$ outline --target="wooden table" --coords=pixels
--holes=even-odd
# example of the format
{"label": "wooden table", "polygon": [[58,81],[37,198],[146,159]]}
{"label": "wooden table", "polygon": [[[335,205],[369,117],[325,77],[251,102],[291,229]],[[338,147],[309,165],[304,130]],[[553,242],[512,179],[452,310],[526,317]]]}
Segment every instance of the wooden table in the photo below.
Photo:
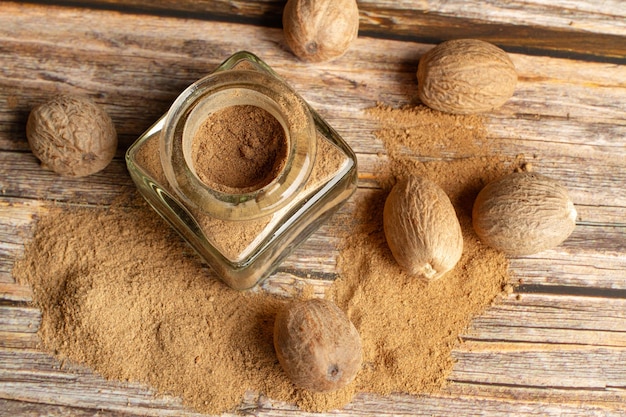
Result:
{"label": "wooden table", "polygon": [[[87,204],[108,204],[132,185],[122,158],[126,147],[167,109],[179,92],[237,50],[251,50],[267,62],[339,131],[358,153],[360,174],[359,193],[366,193],[378,187],[371,174],[384,148],[374,135],[377,124],[363,111],[379,102],[398,107],[416,100],[415,72],[420,56],[437,42],[450,38],[473,37],[491,41],[509,51],[521,77],[515,96],[501,109],[488,115],[488,134],[494,138],[494,152],[531,157],[535,170],[563,181],[579,210],[578,228],[562,246],[534,256],[511,260],[512,284],[522,278],[523,284],[475,320],[454,355],[457,361],[449,388],[440,394],[415,397],[399,394],[387,398],[363,393],[337,415],[409,415],[626,416],[626,3],[622,0],[408,1],[359,1],[361,22],[359,39],[345,56],[330,63],[307,65],[294,58],[286,48],[279,25],[283,1],[226,1],[64,0],[0,4],[0,416],[31,416],[196,415],[171,396],[155,398],[149,387],[105,380],[80,365],[60,362],[37,348],[38,310],[30,306],[31,290],[13,281],[11,266],[30,236],[38,209],[51,201]],[[41,169],[29,150],[25,137],[25,122],[31,108],[56,93],[82,93],[91,96],[111,114],[120,135],[119,155],[104,172],[82,179],[66,179]],[[306,242],[272,278],[277,285],[305,276],[334,273],[333,265],[315,262],[316,245]],[[247,402],[243,407],[244,413],[271,416],[301,415],[293,406]],[[311,242],[334,239],[322,229]],[[333,252],[321,254],[332,259]]]}

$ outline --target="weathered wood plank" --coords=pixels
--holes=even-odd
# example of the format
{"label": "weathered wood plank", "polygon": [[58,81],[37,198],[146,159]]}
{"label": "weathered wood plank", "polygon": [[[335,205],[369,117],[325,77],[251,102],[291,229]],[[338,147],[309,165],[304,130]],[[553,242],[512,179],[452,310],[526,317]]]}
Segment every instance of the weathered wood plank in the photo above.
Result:
{"label": "weathered wood plank", "polygon": [[[583,0],[557,0],[553,1],[539,0],[517,0],[502,2],[496,0],[478,1],[461,1],[431,0],[418,5],[443,14],[453,14],[459,16],[477,19],[486,19],[493,21],[514,22],[521,24],[566,28],[573,26],[584,27],[590,30],[605,33],[622,34],[626,33],[626,22],[620,21],[613,25],[614,21],[626,15],[623,4],[620,0],[605,1],[600,9],[590,2]],[[360,4],[369,3],[374,7],[379,7],[383,4],[388,3],[390,8],[403,9],[415,8],[416,4],[411,0],[404,0],[383,2],[371,0],[360,0]]]}
{"label": "weathered wood plank", "polygon": [[[502,21],[508,25],[514,23],[552,27],[570,28],[574,26],[583,27],[590,32],[605,33],[620,35],[626,34],[626,22],[618,19],[626,16],[623,5],[619,0],[604,1],[601,10],[590,2],[583,0],[555,0],[551,1],[541,0],[515,0],[504,3],[493,0],[486,1],[434,0],[426,1],[402,0],[398,1],[382,0],[358,0],[359,7],[365,10],[385,9],[406,10],[419,14],[436,12],[464,18],[488,20],[494,22]],[[285,1],[271,0],[248,1],[244,0],[186,0],[182,1],[164,0],[157,2],[142,0],[95,0],[87,1],[66,0],[58,3],[63,4],[73,4],[79,7],[110,6],[118,5],[120,10],[134,11],[139,10],[146,12],[152,10],[176,16],[179,11],[197,13],[197,18],[207,18],[212,16],[230,18],[240,17],[247,19],[264,16],[267,20],[255,22],[260,25],[264,23],[278,22]],[[47,0],[46,4],[55,3]]]}
{"label": "weathered wood plank", "polygon": [[91,409],[105,408],[111,411],[132,413],[142,415],[170,416],[174,415],[189,416],[199,416],[200,414],[187,411],[178,399],[168,396],[155,397],[154,393],[145,386],[135,383],[126,383],[106,380],[81,366],[66,362],[59,362],[47,354],[35,351],[0,349],[0,398],[17,399],[24,401]]}
{"label": "weathered wood plank", "polygon": [[[492,342],[497,341],[509,343],[547,343],[558,346],[559,344],[568,345],[585,345],[591,342],[596,346],[626,347],[626,333],[616,333],[593,330],[576,330],[541,327],[537,327],[509,324],[502,326],[500,322],[500,327],[477,327],[478,336],[464,336],[466,341]],[[497,349],[502,345],[496,345]]]}
{"label": "weathered wood plank", "polygon": [[[593,297],[558,295],[532,294],[513,294],[495,303],[485,313],[473,320],[471,327],[463,337],[464,340],[491,342],[505,342],[509,343],[524,342],[542,344],[599,346],[626,347],[626,299],[622,298],[617,299]],[[473,349],[472,344],[468,344],[461,349]]]}
{"label": "weathered wood plank", "polygon": [[[517,141],[517,146],[513,143],[499,147],[495,141],[496,147],[490,152],[507,156],[524,155],[527,161],[532,162],[534,170],[559,180],[564,184],[569,191],[575,204],[585,206],[580,219],[587,222],[601,222],[624,223],[626,206],[626,187],[621,186],[626,183],[626,152],[617,147],[614,152],[585,152],[576,146],[551,144],[547,142],[535,142],[530,146],[527,142]],[[86,178],[64,178],[52,172],[41,169],[39,163],[30,153],[14,152],[0,152],[0,187],[6,197],[15,196],[38,199],[81,202],[95,204],[107,204],[133,186],[123,160],[117,158],[105,170]],[[358,160],[362,187],[377,187],[370,174],[377,171],[386,159],[379,154],[369,154],[359,153]],[[596,216],[594,210],[604,213]],[[422,158],[427,161],[433,158]]]}
{"label": "weathered wood plank", "polygon": [[[90,409],[99,408],[106,404],[106,409],[131,414],[167,416],[171,415],[192,416],[198,415],[186,410],[172,397],[153,398],[151,392],[137,384],[123,384],[103,380],[82,367],[66,363],[64,372],[59,369],[60,364],[46,355],[37,352],[19,351],[6,352],[0,349],[0,357],[7,360],[0,363],[21,363],[20,372],[6,372],[2,364],[0,370],[0,397],[19,398],[25,401],[35,400],[41,403]],[[624,415],[619,400],[623,395],[607,389],[589,390],[580,390],[578,400],[571,403],[548,398],[537,400],[544,390],[537,388],[531,389],[524,387],[523,401],[512,401],[509,397],[521,394],[518,386],[498,386],[496,392],[493,385],[486,389],[482,386],[475,386],[484,392],[475,399],[457,393],[470,391],[466,385],[453,383],[449,389],[449,394],[425,395],[417,397],[398,395],[383,397],[367,394],[359,394],[353,402],[341,410],[331,413],[321,413],[316,416],[403,415],[462,415],[517,415],[521,416],[546,415],[578,415],[602,410],[607,415]],[[262,397],[258,401],[252,393],[243,406],[246,414],[261,416],[284,416],[307,415],[289,405],[277,403]],[[550,372],[546,363],[541,372]],[[594,384],[594,378],[588,378],[587,383]],[[576,358],[575,352],[569,352],[570,357]],[[495,394],[484,395],[485,391],[491,391]]]}
{"label": "weathered wood plank", "polygon": [[41,168],[39,162],[32,154],[19,152],[0,152],[0,186],[5,196],[19,196],[25,198],[54,201],[72,201],[76,203],[91,204],[104,204],[109,203],[134,186],[123,161],[118,159],[114,161],[105,169],[88,177],[76,178],[63,177],[53,172]]}
{"label": "weathered wood plank", "polygon": [[[622,4],[617,0],[603,2],[601,11],[582,1],[574,2],[562,0],[551,2],[539,0],[535,1],[490,2],[436,1],[388,1],[360,0],[359,4],[360,14],[360,34],[398,38],[410,41],[439,41],[462,37],[471,37],[485,39],[508,48],[521,49],[538,53],[565,53],[598,59],[604,57],[623,58],[626,52],[619,39],[626,31]],[[262,26],[280,27],[284,1],[263,1],[259,2],[223,0],[215,1],[178,2],[170,1],[149,2],[142,0],[92,0],[88,4],[120,11],[187,17],[198,19],[217,19],[250,23]],[[84,6],[84,2],[72,0],[60,3]]]}
{"label": "weathered wood plank", "polygon": [[98,407],[90,408],[85,408],[73,407],[45,404],[33,402],[6,400],[0,398],[0,408],[6,416],[35,417],[47,416],[48,417],[91,417],[95,416],[102,417],[127,417],[136,416],[136,414],[123,413],[119,411],[104,410]]}
{"label": "weathered wood plank", "polygon": [[539,388],[584,389],[610,390],[612,388],[620,389],[626,386],[626,379],[623,369],[614,365],[626,361],[626,349],[610,347],[592,347],[585,349],[578,346],[548,344],[544,345],[515,343],[492,343],[477,342],[466,345],[466,349],[452,353],[457,362],[451,379],[455,381],[465,381],[478,384],[514,385]]}
{"label": "weathered wood plank", "polygon": [[39,346],[39,340],[36,333],[7,332],[0,330],[0,348],[11,349],[37,349]]}
{"label": "weathered wood plank", "polygon": [[[523,149],[540,153],[535,159],[531,154],[526,159],[533,164],[533,169],[561,181],[569,191],[574,203],[584,206],[580,219],[587,222],[624,224],[626,209],[626,171],[626,151],[623,155],[616,151],[613,156],[606,154],[596,158],[593,154],[577,155],[576,147],[566,146],[559,147],[561,151],[555,150],[548,144],[540,144],[535,148],[528,149],[522,146],[497,153],[510,156],[519,155]],[[4,191],[5,198],[19,196],[24,198],[63,201],[90,204],[107,204],[134,187],[123,161],[118,159],[113,161],[106,169],[89,177],[79,178],[64,178],[52,172],[41,169],[37,160],[30,154],[18,152],[0,152],[0,186]],[[360,186],[367,188],[378,187],[370,173],[376,172],[385,161],[379,154],[359,154]],[[420,160],[430,160],[433,158],[423,158]],[[420,158],[406,154],[413,158]]]}
{"label": "weathered wood plank", "polygon": [[[361,395],[358,399],[364,401],[358,403],[359,411],[366,415],[405,416],[449,416],[468,415],[492,417],[499,416],[579,416],[583,415],[614,416],[621,416],[625,415],[620,403],[608,404],[601,401],[597,403],[582,403],[562,401],[544,401],[532,400],[531,395],[541,395],[536,389],[521,397],[520,392],[507,387],[505,392],[520,396],[520,400],[476,396],[472,397],[462,395],[461,384],[452,384],[449,390],[457,395],[438,395],[414,397],[399,395],[393,395],[388,398],[380,398],[375,396]],[[479,386],[476,391],[489,391],[489,387]],[[386,411],[384,415],[376,409]],[[350,406],[346,408],[353,409],[357,407]]]}
{"label": "weathered wood plank", "polygon": [[35,333],[39,327],[41,319],[41,313],[37,308],[31,307],[14,306],[0,305],[0,332],[27,333]]}
{"label": "weathered wood plank", "polygon": [[[623,405],[625,400],[623,390],[614,388],[610,389],[587,389],[583,391],[574,389],[544,388],[517,386],[503,386],[495,384],[468,384],[461,382],[455,382],[449,385],[448,393],[456,398],[465,398],[469,402],[490,403],[494,397],[509,404],[514,411],[506,415],[516,415],[521,410],[534,410],[532,415],[541,416],[551,412],[558,413],[562,408],[566,414],[572,412],[577,416],[585,415],[612,416],[622,416],[626,415]],[[461,410],[458,415],[463,415]]]}
{"label": "weathered wood plank", "polygon": [[[12,282],[6,283],[0,283],[0,300],[5,301],[24,302],[28,302],[32,301],[33,297],[32,291],[29,287]],[[0,273],[0,276],[4,275],[10,279],[13,279],[9,271],[5,273]]]}
{"label": "weathered wood plank", "polygon": [[626,290],[626,260],[623,256],[609,254],[605,252],[591,253],[576,253],[574,257],[571,252],[561,252],[557,250],[553,250],[548,253],[539,254],[521,259],[513,259],[509,262],[513,278],[520,280],[526,285],[545,286],[559,285],[565,287],[590,288],[612,290]]}

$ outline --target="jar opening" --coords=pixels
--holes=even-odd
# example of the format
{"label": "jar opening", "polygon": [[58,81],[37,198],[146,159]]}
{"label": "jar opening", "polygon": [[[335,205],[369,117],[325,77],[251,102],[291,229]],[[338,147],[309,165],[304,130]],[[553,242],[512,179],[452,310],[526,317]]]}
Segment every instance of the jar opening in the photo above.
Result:
{"label": "jar opening", "polygon": [[204,115],[203,120],[196,121],[194,116],[189,118],[184,137],[191,138],[190,155],[187,155],[191,170],[204,184],[220,192],[231,194],[240,194],[252,192],[261,189],[276,180],[285,167],[289,148],[286,130],[283,123],[269,111],[252,104],[242,104],[224,107]]}
{"label": "jar opening", "polygon": [[[303,186],[311,171],[316,150],[315,127],[309,108],[299,96],[279,79],[268,74],[250,70],[231,70],[212,74],[191,85],[177,99],[168,111],[161,140],[161,150],[160,157],[165,175],[170,185],[182,200],[212,216],[225,220],[246,220],[260,217],[274,212],[287,204]],[[229,120],[228,112],[239,112],[252,109],[260,121],[246,131],[257,135],[269,127],[278,135],[272,140],[273,148],[264,158],[258,158],[269,150],[261,147],[268,147],[268,143],[261,141],[254,146],[241,146],[241,136],[226,146],[217,146],[211,141],[222,140],[224,135],[207,135],[212,149],[201,150],[200,140],[195,140],[214,119],[223,119],[221,125],[240,129],[242,124],[240,119]],[[235,161],[243,155],[247,154],[249,161]],[[225,151],[231,152],[231,159],[225,157]],[[205,159],[212,155],[219,160]],[[249,172],[242,172],[244,167]]]}

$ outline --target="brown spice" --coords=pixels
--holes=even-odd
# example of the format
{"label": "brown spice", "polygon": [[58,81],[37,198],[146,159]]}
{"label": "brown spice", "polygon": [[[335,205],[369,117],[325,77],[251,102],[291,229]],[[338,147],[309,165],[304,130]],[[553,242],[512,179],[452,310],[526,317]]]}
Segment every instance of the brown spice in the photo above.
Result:
{"label": "brown spice", "polygon": [[[64,357],[86,364],[108,378],[147,382],[159,391],[181,396],[186,404],[202,412],[218,413],[235,408],[247,390],[260,391],[272,399],[297,403],[302,409],[320,411],[342,407],[359,391],[387,394],[393,392],[422,393],[440,390],[452,368],[451,351],[471,320],[491,303],[508,281],[506,258],[481,244],[473,232],[470,221],[471,202],[483,183],[512,169],[517,162],[496,156],[479,156],[444,162],[419,162],[414,154],[427,155],[420,149],[391,151],[400,140],[393,117],[406,117],[419,132],[424,114],[440,119],[440,129],[454,129],[450,139],[451,153],[462,154],[477,141],[487,142],[481,119],[459,118],[408,109],[378,108],[369,113],[381,118],[382,128],[378,135],[390,150],[390,161],[377,172],[382,189],[361,195],[355,213],[344,213],[346,234],[338,263],[341,275],[326,294],[337,302],[360,331],[365,363],[355,382],[332,394],[314,394],[294,388],[279,367],[272,345],[273,319],[284,301],[268,294],[235,292],[213,278],[171,229],[141,202],[108,208],[55,209],[40,218],[33,242],[28,243],[24,257],[16,262],[13,273],[20,282],[28,282],[33,288],[35,302],[43,312],[39,334],[44,346]],[[382,225],[382,210],[387,193],[395,178],[413,173],[418,173],[438,183],[449,195],[459,215],[466,245],[460,263],[442,279],[429,284],[410,278],[399,269],[386,245]]]}
{"label": "brown spice", "polygon": [[132,207],[116,207],[97,209],[54,209],[40,219],[34,240],[27,246],[25,258],[15,264],[13,273],[20,281],[32,284],[35,301],[43,312],[39,335],[44,347],[74,361],[87,364],[107,378],[145,382],[162,392],[181,396],[187,405],[205,412],[216,413],[235,408],[247,389],[270,390],[278,397],[289,397],[290,385],[277,363],[273,348],[273,318],[282,301],[269,295],[237,292],[213,278],[199,260],[167,225],[142,201]]}
{"label": "brown spice", "polygon": [[[199,210],[189,207],[191,211],[210,242],[226,257],[232,261],[237,261],[244,257],[254,242],[270,224],[275,218],[270,215],[255,220],[227,221],[218,219],[205,214]],[[308,180],[304,187],[303,192],[308,193],[312,192],[322,184],[326,182],[344,167],[347,160],[341,151],[318,133],[317,138],[315,161]],[[137,151],[136,160],[143,170],[167,190],[172,193],[162,168],[159,153],[159,139],[156,135],[146,141]]]}
{"label": "brown spice", "polygon": [[[518,162],[498,155],[467,157],[450,161],[422,162],[415,158],[416,154],[428,159],[441,153],[440,140],[444,139],[448,153],[462,156],[475,152],[477,142],[488,145],[482,118],[447,115],[419,107],[398,109],[379,106],[368,112],[381,121],[382,129],[376,133],[388,149],[390,161],[379,169],[378,176],[382,190],[360,197],[355,216],[356,227],[344,241],[338,262],[341,278],[335,282],[328,294],[346,311],[364,340],[364,368],[357,378],[357,390],[388,394],[393,392],[420,393],[437,391],[443,387],[453,367],[451,352],[473,317],[481,313],[502,290],[508,279],[508,262],[502,254],[483,245],[476,236],[471,225],[471,209],[474,198],[484,184],[491,179],[512,171]],[[427,284],[404,273],[394,260],[385,240],[382,222],[382,216],[385,199],[395,179],[411,175],[425,176],[441,186],[453,202],[462,228],[464,243],[463,254],[458,264],[440,280]],[[407,135],[406,125],[414,132]]]}
{"label": "brown spice", "polygon": [[480,155],[486,144],[486,131],[482,116],[464,116],[447,114],[421,106],[409,106],[399,109],[379,105],[368,112],[382,123],[382,129],[377,132],[377,136],[382,140],[389,155],[394,158],[410,152],[414,156],[446,157],[453,156],[457,158]]}
{"label": "brown spice", "polygon": [[[240,258],[245,251],[268,224],[272,218],[266,218],[233,222],[220,220],[207,215],[194,208],[189,208],[197,220],[209,241],[229,259],[235,261]],[[170,193],[175,193],[169,186],[161,164],[159,153],[159,142],[158,137],[151,137],[138,149],[136,157],[137,162],[146,172],[150,176]]]}
{"label": "brown spice", "polygon": [[273,181],[285,166],[288,146],[283,128],[277,119],[264,109],[249,105],[237,105],[224,108],[210,115],[199,127],[193,138],[191,156],[196,173],[202,182],[219,191],[229,193],[244,193],[257,190]]}

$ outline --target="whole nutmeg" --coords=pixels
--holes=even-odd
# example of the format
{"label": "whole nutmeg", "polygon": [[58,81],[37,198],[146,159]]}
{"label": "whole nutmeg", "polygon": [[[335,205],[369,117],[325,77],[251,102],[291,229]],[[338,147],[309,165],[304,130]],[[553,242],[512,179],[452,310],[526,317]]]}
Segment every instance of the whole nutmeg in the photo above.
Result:
{"label": "whole nutmeg", "polygon": [[386,199],[383,215],[384,232],[389,247],[397,263],[409,274],[431,280],[437,279],[454,267],[462,255],[463,243],[462,231],[454,208],[449,198],[437,184],[424,178],[414,176],[397,182]]}
{"label": "whole nutmeg", "polygon": [[63,95],[55,98],[34,108],[29,115],[26,128],[26,134],[32,152],[41,162],[43,167],[50,169],[63,176],[76,177],[86,176],[104,169],[113,159],[117,146],[117,135],[112,121],[106,112],[91,100],[85,97],[73,95]]}
{"label": "whole nutmeg", "polygon": [[417,74],[418,84],[418,96],[424,104],[436,110],[449,113],[464,114],[480,113],[492,110],[501,106],[513,95],[517,81],[517,75],[515,68],[508,55],[501,49],[490,43],[473,39],[458,39],[444,42],[435,47],[422,56],[419,63]]}
{"label": "whole nutmeg", "polygon": [[344,54],[352,43],[357,38],[359,23],[359,13],[357,4],[355,0],[289,0],[284,8],[282,21],[285,38],[288,45],[294,54],[303,60],[311,62],[319,62],[331,60]]}
{"label": "whole nutmeg", "polygon": [[577,212],[564,187],[556,181],[540,174],[527,172],[516,172],[501,178],[490,183],[481,190],[476,199],[473,208],[473,225],[477,234],[484,243],[509,255],[518,256],[534,254],[559,245],[571,234],[575,227]]}
{"label": "whole nutmeg", "polygon": [[296,301],[277,314],[274,327],[274,345],[279,362],[289,378],[297,386],[316,392],[328,392],[342,388],[353,380],[361,367],[362,359],[362,348],[359,333],[345,314],[332,302],[322,299],[311,299],[304,301]]}

